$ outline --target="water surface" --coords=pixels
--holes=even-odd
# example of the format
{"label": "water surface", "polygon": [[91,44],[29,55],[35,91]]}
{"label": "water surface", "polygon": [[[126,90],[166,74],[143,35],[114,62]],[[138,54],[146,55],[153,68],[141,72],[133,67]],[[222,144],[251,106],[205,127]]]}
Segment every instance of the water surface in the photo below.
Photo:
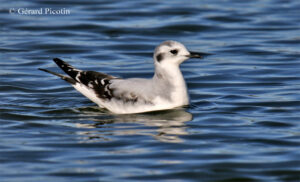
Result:
{"label": "water surface", "polygon": [[[300,35],[299,1],[266,0],[262,1],[193,1],[189,2],[175,1],[90,1],[86,2],[74,1],[21,1],[14,2],[10,1],[1,3],[0,34],[0,173],[1,181],[11,182],[56,181],[207,181],[237,182],[244,181],[300,181],[300,126],[299,122],[300,100]],[[156,45],[165,40],[179,40],[191,50],[214,53],[202,60],[188,60],[181,67],[188,85],[191,102],[189,107],[143,114],[116,115],[100,108],[78,93],[68,83],[36,69],[40,67],[61,72],[51,60],[58,57],[81,69],[100,71],[122,77],[142,77],[149,78],[153,75],[152,53]],[[39,9],[39,8],[66,9],[70,10],[70,14],[60,15],[22,15],[17,12],[18,8]],[[12,7],[16,11],[9,13]]]}

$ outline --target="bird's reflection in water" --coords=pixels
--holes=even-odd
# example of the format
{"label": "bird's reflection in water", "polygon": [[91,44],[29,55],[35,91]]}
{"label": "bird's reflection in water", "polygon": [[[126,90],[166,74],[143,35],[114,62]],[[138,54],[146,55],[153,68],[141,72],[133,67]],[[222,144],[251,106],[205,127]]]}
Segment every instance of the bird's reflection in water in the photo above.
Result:
{"label": "bird's reflection in water", "polygon": [[161,111],[147,113],[124,115],[115,115],[109,114],[105,111],[90,107],[78,109],[83,116],[85,121],[89,120],[93,122],[85,123],[76,123],[76,127],[89,129],[87,130],[78,132],[80,135],[81,142],[91,142],[101,140],[111,140],[113,136],[128,135],[150,135],[159,140],[163,142],[182,142],[181,135],[185,135],[187,134],[185,122],[192,120],[192,114],[188,113],[182,108],[175,109],[171,110]]}

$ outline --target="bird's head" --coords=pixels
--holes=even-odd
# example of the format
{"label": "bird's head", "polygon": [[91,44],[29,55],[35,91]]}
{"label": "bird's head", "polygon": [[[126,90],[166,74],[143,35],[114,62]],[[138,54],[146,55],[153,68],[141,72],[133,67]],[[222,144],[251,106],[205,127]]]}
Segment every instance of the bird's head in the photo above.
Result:
{"label": "bird's head", "polygon": [[163,42],[158,46],[157,46],[154,53],[154,57],[155,65],[164,67],[165,66],[171,65],[175,65],[179,66],[181,63],[190,58],[203,58],[203,56],[207,54],[203,53],[197,52],[191,52],[186,49],[184,45],[180,43],[175,41],[170,40],[168,41]]}

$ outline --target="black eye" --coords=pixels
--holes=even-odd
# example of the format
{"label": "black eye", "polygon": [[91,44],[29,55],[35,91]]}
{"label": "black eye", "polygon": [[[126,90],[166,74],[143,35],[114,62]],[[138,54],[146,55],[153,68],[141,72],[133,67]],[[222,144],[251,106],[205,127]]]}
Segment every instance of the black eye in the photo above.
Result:
{"label": "black eye", "polygon": [[176,49],[174,49],[170,51],[173,55],[176,55],[178,52],[178,50]]}

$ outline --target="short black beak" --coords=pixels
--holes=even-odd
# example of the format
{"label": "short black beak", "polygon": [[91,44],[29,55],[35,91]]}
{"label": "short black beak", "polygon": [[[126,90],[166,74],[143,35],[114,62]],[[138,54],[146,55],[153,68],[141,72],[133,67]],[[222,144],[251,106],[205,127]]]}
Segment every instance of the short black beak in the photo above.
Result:
{"label": "short black beak", "polygon": [[195,52],[190,52],[190,56],[189,54],[188,57],[193,58],[200,58],[201,60],[204,56],[211,55],[209,53]]}

